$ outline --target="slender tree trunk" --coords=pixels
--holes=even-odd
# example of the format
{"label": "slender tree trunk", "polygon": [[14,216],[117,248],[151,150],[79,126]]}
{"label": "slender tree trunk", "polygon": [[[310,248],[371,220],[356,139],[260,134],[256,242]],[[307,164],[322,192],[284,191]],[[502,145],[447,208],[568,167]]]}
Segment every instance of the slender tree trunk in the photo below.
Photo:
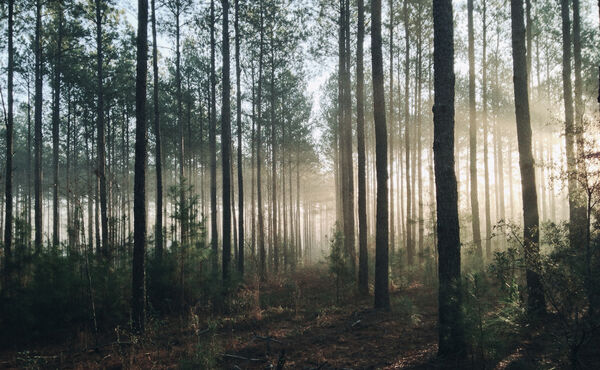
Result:
{"label": "slender tree trunk", "polygon": [[255,175],[256,155],[256,134],[255,130],[256,120],[255,77],[254,64],[252,66],[251,80],[252,84],[252,114],[251,118],[252,122],[251,141],[251,205],[251,246],[253,261],[256,255],[256,212],[255,193],[256,179]]}
{"label": "slender tree trunk", "polygon": [[60,226],[59,211],[59,179],[59,134],[60,112],[61,79],[62,57],[62,44],[63,22],[62,1],[58,0],[56,10],[58,13],[57,48],[55,58],[54,74],[52,122],[53,174],[53,232],[52,243],[55,248],[59,243],[59,230]]}
{"label": "slender tree trunk", "polygon": [[409,77],[410,57],[409,19],[408,0],[404,0],[403,4],[405,39],[405,89],[404,110],[405,132],[405,154],[406,168],[405,172],[406,184],[406,233],[407,255],[407,265],[411,267],[414,263],[414,257],[415,249],[412,232],[413,215],[412,212],[412,197],[411,178],[410,174],[411,170],[411,147],[410,142],[411,138],[410,131],[410,116],[409,107],[410,81]]}
{"label": "slender tree trunk", "polygon": [[364,69],[363,65],[364,17],[364,0],[358,0],[358,17],[357,50],[356,72],[357,84],[356,96],[357,106],[357,140],[358,162],[358,211],[359,233],[359,261],[358,284],[359,291],[363,294],[368,294],[368,256],[367,235],[368,231],[367,224],[366,185],[365,143],[364,96]]}
{"label": "slender tree trunk", "polygon": [[515,109],[517,124],[517,130],[519,154],[519,162],[521,174],[524,226],[524,247],[526,262],[526,275],[528,291],[528,309],[533,312],[545,312],[545,302],[539,275],[535,269],[539,262],[539,220],[535,180],[534,163],[531,146],[531,131],[527,82],[525,38],[525,30],[523,16],[523,0],[511,0],[512,41]]}
{"label": "slender tree trunk", "polygon": [[[576,166],[578,173],[585,173],[584,148],[584,111],[585,107],[582,96],[583,85],[582,74],[582,56],[581,33],[580,6],[580,0],[572,0],[573,14],[573,37],[574,83],[574,92],[575,114],[574,130],[576,146]],[[581,248],[585,243],[585,239],[580,236],[585,234],[585,226],[588,222],[585,202],[584,197],[584,190],[581,186],[577,186],[576,212],[577,214],[576,220],[580,238],[582,239]]]}
{"label": "slender tree trunk", "polygon": [[[181,62],[180,39],[181,29],[180,18],[182,10],[180,1],[175,1],[173,12],[174,12],[175,22],[176,43],[175,68],[176,68],[175,75],[177,110],[177,115],[176,117],[179,136],[178,150],[179,172],[179,196],[180,222],[180,248],[181,268],[183,269],[184,250],[185,250],[187,241],[187,228],[188,218],[187,213],[188,211],[186,201],[186,188],[187,186],[185,176],[185,137],[184,122],[182,116],[182,91]],[[180,283],[183,284],[183,279],[182,277]],[[183,293],[183,285],[181,288]],[[183,274],[183,270],[181,272]]]}
{"label": "slender tree trunk", "polygon": [[242,138],[242,117],[241,82],[240,51],[239,9],[239,0],[235,0],[235,21],[234,25],[235,31],[235,47],[236,79],[236,115],[237,125],[237,160],[238,166],[237,170],[238,182],[238,210],[239,214],[238,221],[238,271],[242,276],[244,272],[244,246],[245,242],[244,225],[244,209],[243,174]]}
{"label": "slender tree trunk", "polygon": [[578,246],[582,245],[584,233],[582,219],[578,218],[578,212],[579,192],[577,184],[577,168],[575,154],[575,133],[576,129],[573,120],[573,105],[571,77],[571,39],[569,9],[569,0],[561,0],[563,54],[562,59],[563,68],[562,72],[565,119],[565,143],[567,163],[568,189],[569,219],[569,238],[572,246]]}
{"label": "slender tree trunk", "polygon": [[146,180],[147,146],[146,103],[148,41],[147,34],[148,12],[148,0],[138,0],[138,23],[136,77],[136,135],[135,158],[134,193],[134,240],[132,274],[132,319],[134,330],[144,332],[145,316],[145,257],[147,217],[146,212],[146,194],[145,190]]}
{"label": "slender tree trunk", "polygon": [[440,0],[433,3],[434,38],[434,105],[433,109],[434,121],[434,157],[436,192],[439,268],[439,340],[438,355],[458,362],[464,356],[466,348],[463,323],[460,281],[460,241],[457,199],[457,189],[454,165],[454,108],[455,96],[453,11],[451,0]]}
{"label": "slender tree trunk", "polygon": [[376,242],[375,283],[374,306],[380,309],[389,309],[390,305],[389,295],[388,256],[388,188],[387,183],[388,179],[387,164],[387,135],[385,111],[384,81],[382,53],[381,18],[381,0],[371,0],[371,43],[373,86],[373,103],[376,138],[377,197]]}
{"label": "slender tree trunk", "polygon": [[395,248],[395,226],[394,197],[395,193],[394,182],[394,127],[395,123],[394,106],[394,69],[394,42],[393,38],[394,32],[394,13],[393,0],[389,0],[389,31],[389,77],[390,79],[388,104],[389,116],[387,120],[390,128],[388,136],[389,150],[388,154],[389,168],[388,176],[392,177],[389,183],[389,203],[391,206],[389,209],[390,216],[389,223],[389,237],[392,256],[394,254]]}
{"label": "slender tree trunk", "polygon": [[[416,141],[417,157],[416,159],[418,193],[418,242],[419,264],[422,264],[424,260],[424,227],[423,204],[422,162],[422,143],[423,139],[422,134],[421,104],[422,76],[422,31],[420,27],[417,30],[417,56],[416,91],[416,114],[417,134],[415,137]],[[422,9],[421,4],[417,4],[417,24],[421,24],[421,19]]]}
{"label": "slender tree trunk", "polygon": [[211,222],[211,233],[212,267],[214,275],[218,272],[218,246],[217,211],[216,174],[216,87],[215,64],[215,17],[214,0],[211,0],[211,8],[210,13],[211,23],[210,28],[211,50],[210,73],[211,87],[210,91],[211,95],[209,137],[210,174]]}
{"label": "slender tree trunk", "polygon": [[106,149],[104,119],[104,103],[103,80],[103,54],[102,35],[103,10],[100,8],[106,5],[103,0],[95,0],[96,30],[96,40],[97,54],[96,58],[97,66],[97,131],[97,146],[98,150],[97,157],[98,163],[97,174],[100,184],[99,192],[100,197],[101,229],[101,246],[104,257],[108,260],[110,259],[111,249],[108,243],[108,227],[107,204],[107,189],[105,169],[106,157]]}
{"label": "slender tree trunk", "polygon": [[489,177],[488,148],[488,114],[487,107],[488,103],[487,78],[487,0],[482,0],[482,37],[483,41],[482,62],[482,108],[484,158],[484,171],[485,193],[485,216],[486,232],[485,243],[486,257],[488,261],[492,259],[491,248],[492,231],[491,222],[490,197],[490,181]]}
{"label": "slender tree trunk", "polygon": [[482,250],[480,230],[479,204],[478,200],[477,161],[477,133],[478,131],[476,119],[475,75],[474,37],[473,12],[473,4],[474,0],[468,0],[468,48],[469,70],[469,119],[470,125],[469,134],[470,174],[470,192],[472,219],[472,224],[473,240],[475,247],[475,251],[478,262],[476,263],[481,263],[483,254]]}
{"label": "slender tree trunk", "polygon": [[338,104],[339,110],[340,140],[340,164],[341,174],[340,178],[344,241],[344,250],[349,259],[352,277],[356,275],[356,267],[355,242],[353,168],[352,163],[352,135],[350,101],[350,70],[349,59],[350,53],[349,40],[350,36],[349,27],[349,0],[341,0],[340,4],[339,33],[340,31],[339,46],[340,53],[339,60],[339,100]]}
{"label": "slender tree trunk", "polygon": [[274,264],[274,271],[276,274],[279,270],[279,261],[280,257],[279,249],[280,247],[278,231],[277,187],[276,181],[277,177],[276,158],[277,150],[275,113],[276,107],[275,84],[275,74],[274,43],[273,34],[271,30],[270,51],[271,72],[270,91],[270,113],[271,155],[271,226],[270,230],[272,239],[271,247],[272,245],[273,256],[269,256],[270,260],[272,259]]}
{"label": "slender tree trunk", "polygon": [[5,213],[4,238],[5,260],[5,266],[10,271],[12,253],[13,235],[13,196],[12,192],[13,178],[13,129],[14,125],[13,108],[14,66],[14,48],[13,44],[14,22],[14,0],[8,0],[8,40],[7,93],[7,102],[8,108],[6,124],[6,162],[5,197]]}
{"label": "slender tree trunk", "polygon": [[228,18],[229,8],[229,0],[222,0],[223,15],[222,16],[223,27],[222,56],[222,84],[221,139],[222,168],[223,212],[222,239],[223,247],[222,270],[224,284],[228,282],[230,276],[231,244],[231,150],[230,83],[230,69],[229,24]]}
{"label": "slender tree trunk", "polygon": [[162,257],[164,244],[163,239],[163,188],[162,165],[162,135],[160,123],[159,88],[158,55],[156,21],[156,8],[155,4],[156,0],[151,0],[152,14],[151,22],[152,24],[152,49],[153,71],[153,102],[154,118],[155,150],[156,189],[156,209],[155,232],[155,252],[160,261]]}
{"label": "slender tree trunk", "polygon": [[35,159],[34,179],[35,195],[35,253],[41,252],[42,246],[42,237],[43,233],[42,224],[42,148],[42,101],[43,97],[42,70],[42,50],[41,31],[42,23],[41,19],[42,9],[42,0],[36,0],[36,17],[35,40],[35,127],[34,131]]}
{"label": "slender tree trunk", "polygon": [[262,79],[263,75],[264,33],[264,25],[263,4],[262,0],[259,0],[260,14],[260,26],[259,65],[258,86],[256,111],[257,109],[257,130],[256,134],[257,138],[256,150],[257,180],[258,233],[259,261],[259,276],[262,282],[266,279],[266,255],[265,246],[264,225],[261,176],[262,177],[261,171],[262,163],[261,155],[262,147],[262,136],[261,132],[262,124]]}
{"label": "slender tree trunk", "polygon": [[[32,175],[32,148],[31,143],[32,139],[31,130],[32,127],[31,122],[31,96],[30,81],[30,77],[28,74],[27,79],[27,223],[32,224],[32,193],[31,195],[32,187],[31,179]],[[29,232],[27,239],[27,249],[31,248],[31,232]]]}

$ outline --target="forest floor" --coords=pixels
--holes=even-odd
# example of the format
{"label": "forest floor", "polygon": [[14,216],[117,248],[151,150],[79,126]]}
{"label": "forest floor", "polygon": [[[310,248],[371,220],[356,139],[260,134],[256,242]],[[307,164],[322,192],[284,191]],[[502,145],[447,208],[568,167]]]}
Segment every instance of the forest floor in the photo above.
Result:
{"label": "forest floor", "polygon": [[[358,297],[349,293],[337,299],[335,281],[324,267],[311,267],[270,280],[262,286],[256,281],[248,282],[240,287],[230,305],[234,313],[227,315],[211,315],[206,308],[194,307],[188,314],[149,322],[146,334],[139,338],[119,329],[101,336],[96,346],[90,334],[82,333],[61,343],[40,345],[27,351],[0,351],[0,368],[25,368],[120,369],[124,368],[255,369],[277,368],[292,369],[433,369],[443,367],[436,361],[437,343],[437,295],[435,290],[418,282],[407,283],[403,288],[391,288],[392,311],[386,312],[372,310],[372,297]],[[499,361],[482,366],[463,365],[459,368],[532,369],[543,363],[550,364],[555,362],[544,353],[546,346],[538,339],[526,338]]]}

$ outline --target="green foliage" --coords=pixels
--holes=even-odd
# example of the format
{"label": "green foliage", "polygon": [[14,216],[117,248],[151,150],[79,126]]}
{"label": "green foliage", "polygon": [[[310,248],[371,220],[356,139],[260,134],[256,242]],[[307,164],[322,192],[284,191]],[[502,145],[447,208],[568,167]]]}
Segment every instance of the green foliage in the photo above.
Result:
{"label": "green foliage", "polygon": [[391,305],[393,312],[400,316],[401,320],[410,322],[412,326],[419,326],[422,322],[422,317],[419,313],[419,309],[413,302],[411,299],[403,295],[396,295],[391,297]]}
{"label": "green foliage", "polygon": [[336,292],[336,300],[340,301],[342,290],[347,283],[352,280],[351,270],[349,257],[345,251],[344,246],[344,240],[342,232],[339,229],[339,227],[335,227],[330,243],[330,253],[327,258],[329,269],[329,271],[335,280]]}
{"label": "green foliage", "polygon": [[525,325],[525,305],[519,294],[518,285],[510,285],[511,289],[494,289],[494,280],[487,277],[485,273],[469,273],[464,276],[462,285],[463,291],[463,301],[466,337],[470,347],[470,359],[474,367],[478,365],[485,369],[494,363],[514,345],[513,339],[520,337],[521,331]]}
{"label": "green foliage", "polygon": [[97,322],[107,328],[118,322],[126,322],[128,317],[130,284],[130,271],[129,264],[123,264],[124,267],[114,267],[99,259],[90,259],[89,264],[91,280],[91,291],[86,272],[85,256],[77,252],[66,254],[62,248],[46,248],[38,255],[27,255],[19,262],[20,277],[9,294],[5,289],[0,299],[0,330],[4,333],[1,345],[18,344],[35,340],[47,339],[68,334],[75,327],[81,326],[92,328],[93,316],[91,304],[93,298],[98,317]]}
{"label": "green foliage", "polygon": [[193,357],[182,360],[178,366],[182,369],[218,369],[218,363],[219,353],[221,353],[222,349],[217,340],[216,337],[218,326],[218,322],[212,320],[207,321],[208,327],[205,331],[197,331],[197,337],[196,350]]}
{"label": "green foliage", "polygon": [[551,252],[542,257],[540,275],[548,304],[557,324],[554,330],[554,334],[563,348],[567,349],[569,365],[574,368],[579,367],[579,354],[582,347],[587,344],[600,326],[600,320],[597,316],[596,298],[600,295],[599,279],[588,269],[588,265],[597,265],[593,260],[589,261],[585,250],[579,246],[572,246],[568,241],[568,224],[551,224],[546,225],[545,236],[545,241],[553,247]]}
{"label": "green foliage", "polygon": [[192,193],[192,189],[184,184],[186,196],[182,205],[179,196],[182,186],[172,186],[169,190],[169,195],[176,206],[176,210],[172,217],[179,228],[186,224],[186,238],[183,244],[180,239],[171,240],[170,248],[165,249],[162,256],[151,255],[148,264],[148,285],[150,293],[152,309],[158,312],[165,313],[181,310],[183,306],[193,304],[207,297],[214,297],[219,294],[213,290],[220,286],[209,269],[208,262],[212,253],[206,242],[205,219],[199,217],[199,211],[198,196],[186,197]]}

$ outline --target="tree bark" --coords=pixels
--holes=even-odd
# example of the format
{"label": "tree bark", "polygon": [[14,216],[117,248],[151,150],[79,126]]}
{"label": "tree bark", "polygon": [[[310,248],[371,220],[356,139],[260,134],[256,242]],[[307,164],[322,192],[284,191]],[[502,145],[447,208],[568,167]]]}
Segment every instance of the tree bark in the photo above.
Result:
{"label": "tree bark", "polygon": [[162,135],[160,123],[159,90],[158,56],[157,45],[156,14],[155,0],[151,0],[152,14],[151,23],[152,21],[152,49],[153,71],[153,92],[154,118],[155,150],[156,191],[156,209],[155,232],[155,249],[156,255],[160,260],[162,257],[164,244],[163,239],[163,188],[162,165]]}
{"label": "tree bark", "polygon": [[235,0],[235,24],[234,22],[235,35],[236,92],[237,147],[237,156],[238,196],[238,210],[239,214],[238,221],[238,271],[243,277],[244,269],[244,246],[245,242],[244,225],[244,203],[243,180],[243,167],[242,144],[242,117],[241,82],[240,51],[239,9],[239,0]]}
{"label": "tree bark", "polygon": [[41,30],[42,24],[41,20],[42,4],[42,0],[36,0],[36,15],[35,38],[35,117],[34,130],[35,162],[34,167],[35,216],[35,253],[41,252],[42,246],[42,237],[43,233],[42,218],[42,129],[42,101],[43,97],[42,70],[42,51]]}
{"label": "tree bark", "polygon": [[405,154],[406,168],[405,172],[406,184],[406,200],[407,198],[406,208],[407,212],[406,217],[406,233],[407,255],[407,262],[408,266],[412,266],[414,262],[415,245],[414,244],[412,230],[413,217],[412,208],[412,194],[410,170],[411,170],[411,149],[410,141],[411,139],[409,103],[410,80],[409,79],[410,57],[410,40],[408,23],[409,19],[408,0],[404,0],[403,5],[404,20],[405,40],[405,91],[404,108],[405,134]]}
{"label": "tree bark", "polygon": [[368,294],[368,256],[367,235],[368,231],[367,227],[366,190],[366,172],[365,153],[364,86],[363,46],[364,36],[364,0],[358,0],[358,19],[356,75],[357,81],[356,99],[357,103],[357,140],[358,162],[358,212],[359,234],[359,261],[358,284],[359,291],[363,294]]}
{"label": "tree bark", "polygon": [[525,261],[526,265],[526,276],[528,292],[528,307],[531,312],[545,312],[544,296],[539,275],[536,268],[539,263],[539,217],[538,213],[534,166],[531,144],[532,137],[530,121],[526,62],[525,33],[523,14],[523,0],[511,0],[512,41],[514,93],[519,155],[519,163],[521,175],[521,179],[524,223],[523,224]]}
{"label": "tree bark", "polygon": [[5,266],[10,271],[12,253],[13,235],[13,196],[12,192],[13,176],[13,129],[14,125],[13,108],[14,67],[14,48],[13,44],[14,22],[14,0],[8,0],[8,44],[7,87],[7,101],[8,109],[6,123],[6,168],[5,191],[5,213],[4,238],[5,260]]}
{"label": "tree bark", "polygon": [[257,185],[258,231],[259,263],[259,276],[262,282],[266,279],[266,255],[265,246],[264,223],[262,195],[262,176],[261,172],[262,162],[261,156],[262,144],[262,136],[261,132],[262,124],[262,87],[263,67],[264,45],[264,24],[263,1],[259,0],[260,14],[260,26],[259,65],[258,86],[256,111],[257,109],[257,129],[256,133],[257,141],[256,145]]}
{"label": "tree bark", "polygon": [[565,120],[565,144],[567,164],[568,197],[569,211],[569,239],[572,246],[576,247],[582,245],[584,232],[583,225],[583,220],[579,218],[579,190],[577,184],[577,169],[575,149],[575,133],[576,129],[573,119],[573,100],[571,78],[572,74],[571,65],[571,29],[569,11],[569,0],[561,0],[562,35],[563,49],[562,63],[563,67],[562,73]]}
{"label": "tree bark", "polygon": [[434,121],[434,159],[437,211],[438,252],[439,260],[439,339],[438,356],[458,361],[464,356],[466,350],[462,312],[461,308],[462,304],[460,282],[460,241],[457,199],[457,188],[454,164],[454,108],[455,96],[453,11],[451,0],[441,0],[433,2],[434,39],[434,105],[433,109]]}
{"label": "tree bark", "polygon": [[476,259],[479,264],[482,260],[482,250],[480,230],[479,205],[478,199],[477,162],[477,133],[478,131],[476,119],[475,75],[474,37],[473,12],[473,0],[468,0],[468,49],[469,71],[469,134],[470,174],[470,192],[472,219],[473,242],[475,247]]}
{"label": "tree bark", "polygon": [[386,121],[389,122],[389,127],[390,127],[388,136],[389,150],[388,152],[389,170],[388,176],[392,177],[389,183],[389,203],[391,206],[389,209],[390,216],[389,223],[389,238],[392,256],[394,254],[395,248],[395,217],[394,198],[395,192],[393,178],[394,180],[394,127],[395,123],[394,108],[394,42],[393,38],[394,34],[394,13],[393,0],[389,0],[389,52],[389,77],[390,81],[389,90],[388,104],[389,116]]}
{"label": "tree bark", "polygon": [[230,82],[230,61],[229,38],[229,23],[228,19],[229,7],[229,0],[222,0],[222,8],[223,12],[222,27],[223,36],[222,45],[222,84],[221,139],[222,171],[222,186],[223,194],[222,198],[223,206],[223,220],[222,229],[223,235],[222,239],[223,247],[222,267],[223,283],[227,283],[230,277],[231,243],[231,141]]}
{"label": "tree bark", "polygon": [[274,271],[276,274],[279,270],[279,250],[280,246],[278,229],[277,186],[276,182],[277,176],[276,158],[277,152],[276,129],[275,113],[276,107],[275,84],[275,71],[274,46],[273,32],[271,29],[270,42],[270,55],[271,68],[270,85],[270,121],[271,151],[271,226],[270,230],[271,234],[271,244],[273,255],[269,255],[269,260],[273,262]]}
{"label": "tree bark", "polygon": [[148,45],[147,34],[148,12],[148,0],[138,0],[138,22],[136,76],[136,134],[134,188],[134,240],[132,274],[132,319],[134,331],[144,332],[145,316],[145,257],[147,217],[146,212],[146,194],[145,190],[146,180],[147,148],[146,99]]}
{"label": "tree bark", "polygon": [[376,147],[377,194],[376,241],[375,282],[374,304],[375,308],[388,310],[390,306],[389,293],[389,281],[388,270],[389,266],[388,255],[388,188],[387,183],[388,179],[387,158],[387,135],[385,111],[384,81],[382,53],[381,18],[381,0],[371,0],[371,44],[373,87],[373,101]]}
{"label": "tree bark", "polygon": [[490,190],[489,167],[488,158],[489,154],[488,147],[488,136],[489,132],[488,121],[488,112],[487,107],[488,103],[487,70],[487,4],[486,0],[482,0],[482,37],[483,41],[482,50],[482,109],[484,158],[484,171],[485,193],[485,221],[486,227],[485,248],[487,261],[490,261],[492,257],[491,244],[492,235],[490,201]]}
{"label": "tree bark", "polygon": [[59,243],[59,230],[60,226],[59,201],[59,141],[60,107],[61,81],[62,58],[63,16],[62,1],[57,1],[55,10],[58,14],[57,42],[54,69],[54,75],[52,121],[52,127],[53,175],[53,182],[52,186],[53,196],[53,230],[52,243],[55,248]]}
{"label": "tree bark", "polygon": [[105,5],[103,0],[95,0],[96,30],[96,40],[97,54],[96,58],[97,66],[97,127],[97,162],[97,174],[99,180],[101,231],[101,248],[103,255],[107,261],[110,257],[111,251],[108,242],[108,227],[107,204],[107,191],[105,170],[106,162],[106,146],[105,135],[104,112],[103,72],[103,59],[102,30],[103,13],[101,7]]}
{"label": "tree bark", "polygon": [[209,129],[209,145],[210,167],[210,191],[211,213],[211,234],[212,266],[213,274],[217,275],[218,269],[218,246],[217,211],[216,174],[216,87],[215,64],[215,17],[214,0],[211,0],[210,19],[210,33],[211,53],[210,60],[211,100],[210,109],[211,113]]}

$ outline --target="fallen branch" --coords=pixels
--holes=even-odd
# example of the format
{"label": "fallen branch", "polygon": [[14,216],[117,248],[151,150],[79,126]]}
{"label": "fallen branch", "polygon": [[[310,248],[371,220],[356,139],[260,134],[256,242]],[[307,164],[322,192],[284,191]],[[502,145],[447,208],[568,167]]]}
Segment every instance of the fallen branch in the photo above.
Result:
{"label": "fallen branch", "polygon": [[257,339],[269,342],[274,342],[279,344],[283,344],[284,343],[280,341],[271,336],[266,336],[268,337],[261,336],[254,334],[254,339]]}
{"label": "fallen branch", "polygon": [[264,359],[250,358],[249,358],[242,356],[231,354],[223,354],[224,359],[225,358],[228,358],[246,361],[257,362],[262,362],[266,361]]}

